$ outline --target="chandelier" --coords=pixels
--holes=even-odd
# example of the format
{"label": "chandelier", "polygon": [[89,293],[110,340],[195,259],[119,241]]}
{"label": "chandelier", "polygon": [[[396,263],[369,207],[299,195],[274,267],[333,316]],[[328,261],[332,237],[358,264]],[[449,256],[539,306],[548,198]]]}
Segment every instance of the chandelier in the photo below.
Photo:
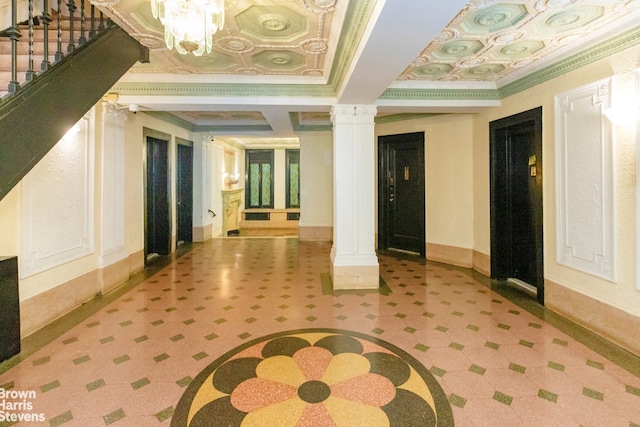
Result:
{"label": "chandelier", "polygon": [[165,43],[170,50],[175,46],[177,52],[184,54],[192,53],[197,56],[201,56],[205,51],[210,54],[212,46],[212,38],[215,33],[223,28],[225,7],[224,0],[151,0],[151,7],[154,18],[159,18],[165,28]]}

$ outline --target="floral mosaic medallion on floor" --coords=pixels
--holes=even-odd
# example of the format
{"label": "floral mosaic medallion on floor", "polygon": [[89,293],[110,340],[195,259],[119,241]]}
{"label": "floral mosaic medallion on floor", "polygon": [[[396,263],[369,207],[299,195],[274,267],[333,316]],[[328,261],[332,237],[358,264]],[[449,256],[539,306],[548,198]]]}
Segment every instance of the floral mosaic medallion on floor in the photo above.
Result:
{"label": "floral mosaic medallion on floor", "polygon": [[430,372],[409,354],[382,340],[359,333],[333,329],[305,329],[274,334],[251,341],[223,355],[200,373],[189,386],[177,405],[171,426],[278,426],[350,426],[440,426],[453,426],[452,412],[445,394]]}

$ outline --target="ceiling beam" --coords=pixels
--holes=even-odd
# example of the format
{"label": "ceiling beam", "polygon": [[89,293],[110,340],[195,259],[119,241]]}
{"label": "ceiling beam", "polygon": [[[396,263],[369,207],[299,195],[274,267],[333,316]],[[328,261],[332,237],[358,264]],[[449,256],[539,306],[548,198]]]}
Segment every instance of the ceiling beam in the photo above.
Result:
{"label": "ceiling beam", "polygon": [[273,130],[274,134],[280,136],[294,136],[294,131],[289,114],[289,109],[275,107],[277,108],[266,108],[261,110],[261,112]]}
{"label": "ceiling beam", "polygon": [[379,0],[375,7],[359,48],[356,53],[344,82],[338,91],[338,103],[343,104],[373,104],[382,93],[395,82],[398,77],[419,55],[425,47],[429,44],[466,5],[467,0],[427,1],[422,0],[408,1]]}

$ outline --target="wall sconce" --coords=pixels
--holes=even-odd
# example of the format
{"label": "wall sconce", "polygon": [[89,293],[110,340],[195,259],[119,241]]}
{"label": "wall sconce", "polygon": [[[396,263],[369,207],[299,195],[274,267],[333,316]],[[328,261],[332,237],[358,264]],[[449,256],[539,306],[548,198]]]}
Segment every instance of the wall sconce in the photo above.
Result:
{"label": "wall sconce", "polygon": [[611,107],[604,110],[604,114],[611,123],[615,125],[634,125],[640,117],[640,108],[631,106],[626,108],[622,107]]}
{"label": "wall sconce", "polygon": [[239,174],[233,174],[225,173],[224,176],[224,183],[227,188],[231,188],[231,186],[237,184],[239,180]]}

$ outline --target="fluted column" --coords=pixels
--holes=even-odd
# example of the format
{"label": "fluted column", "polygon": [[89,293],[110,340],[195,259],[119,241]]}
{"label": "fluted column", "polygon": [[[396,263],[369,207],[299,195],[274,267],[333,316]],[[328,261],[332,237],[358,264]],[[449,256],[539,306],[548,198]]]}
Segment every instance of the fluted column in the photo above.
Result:
{"label": "fluted column", "polygon": [[106,293],[129,278],[128,254],[125,241],[125,139],[124,128],[127,117],[126,113],[107,103],[103,103],[102,116],[101,167],[101,207],[102,211],[101,220],[101,244],[99,260],[99,266],[101,270],[101,284],[102,292]]}
{"label": "fluted column", "polygon": [[379,265],[375,250],[375,164],[374,149],[375,145],[374,122],[377,107],[369,105],[337,105],[332,108],[331,117],[333,124],[333,174],[334,180],[333,229],[333,245],[331,253],[331,272],[334,289],[375,289],[379,287]]}

